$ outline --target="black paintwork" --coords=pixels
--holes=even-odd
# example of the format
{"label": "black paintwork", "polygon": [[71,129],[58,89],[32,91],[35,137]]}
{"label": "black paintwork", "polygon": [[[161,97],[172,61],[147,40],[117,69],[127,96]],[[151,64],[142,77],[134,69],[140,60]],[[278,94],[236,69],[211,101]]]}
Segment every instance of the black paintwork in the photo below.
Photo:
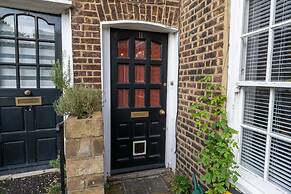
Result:
{"label": "black paintwork", "polygon": [[[54,111],[53,103],[62,93],[56,89],[50,89],[40,88],[40,77],[39,70],[40,66],[52,66],[50,65],[39,65],[38,46],[38,42],[55,42],[55,55],[56,59],[61,60],[61,31],[60,16],[37,13],[0,7],[0,18],[10,15],[27,15],[46,20],[49,24],[53,24],[55,27],[55,40],[42,40],[38,39],[38,32],[36,31],[36,38],[17,38],[17,29],[14,37],[0,37],[0,39],[14,39],[16,43],[15,47],[16,51],[16,63],[9,64],[7,63],[1,65],[11,65],[16,66],[17,89],[0,89],[0,174],[5,174],[13,172],[21,172],[46,167],[51,159],[56,159],[58,151],[57,148],[56,123],[60,122],[62,118],[58,117]],[[36,42],[36,64],[31,64],[37,67],[37,88],[33,89],[27,88],[20,88],[19,69],[20,64],[19,63],[18,44],[17,40],[30,40]],[[24,91],[28,89],[32,91],[31,96],[41,96],[42,98],[43,105],[37,106],[17,107],[15,101],[15,97],[24,97]],[[15,20],[16,30],[17,28],[17,20]],[[36,21],[36,29],[38,25]]]}
{"label": "black paintwork", "polygon": [[[111,113],[111,162],[112,174],[162,167],[164,166],[165,154],[165,148],[166,116],[158,113],[162,109],[166,111],[166,85],[162,84],[167,82],[167,34],[160,33],[144,32],[128,30],[111,29]],[[117,108],[117,89],[130,89],[129,96],[129,108]],[[117,82],[118,64],[129,64],[129,84],[118,84]],[[129,39],[129,58],[125,59],[118,58],[117,53],[117,41],[126,39]],[[134,84],[135,74],[134,65],[137,64],[144,64],[146,73],[145,78],[147,83],[143,84]],[[135,59],[135,40],[146,40],[146,60]],[[145,108],[134,108],[134,89],[145,89]],[[138,156],[133,157],[133,141],[137,141],[139,140],[146,140],[147,144],[146,146],[147,150],[146,155]],[[150,84],[150,65],[159,65],[161,68],[161,84]],[[162,44],[162,60],[151,60],[150,57],[151,41],[152,41]],[[150,89],[156,89],[160,89],[161,107],[150,107]],[[131,118],[131,111],[149,111],[149,118]]]}

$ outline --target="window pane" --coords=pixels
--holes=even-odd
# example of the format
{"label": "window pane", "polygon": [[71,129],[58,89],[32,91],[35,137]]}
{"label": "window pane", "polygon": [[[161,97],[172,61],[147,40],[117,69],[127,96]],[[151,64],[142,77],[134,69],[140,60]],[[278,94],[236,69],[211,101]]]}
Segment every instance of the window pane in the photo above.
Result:
{"label": "window pane", "polygon": [[247,40],[246,64],[246,75],[245,79],[248,80],[265,80],[266,76],[267,57],[268,49],[268,32],[264,32],[264,33],[250,37]]}
{"label": "window pane", "polygon": [[281,22],[286,20],[291,19],[291,1],[289,0],[276,0],[276,10],[275,19],[276,23]]}
{"label": "window pane", "polygon": [[291,192],[291,183],[290,185],[291,177],[291,143],[285,142],[281,140],[274,138],[272,138],[271,145],[270,159],[269,170],[269,180],[274,183],[276,184],[285,190],[289,193]]}
{"label": "window pane", "polygon": [[119,41],[118,42],[118,57],[125,58],[126,58],[130,55],[128,55],[129,41],[127,40],[121,40]]}
{"label": "window pane", "polygon": [[14,36],[14,16],[10,15],[11,16],[7,16],[4,18],[0,19],[0,35],[3,36]]}
{"label": "window pane", "polygon": [[138,83],[145,83],[145,66],[143,65],[135,65],[135,82]]}
{"label": "window pane", "polygon": [[50,43],[40,42],[39,45],[39,56],[40,64],[47,64],[51,65],[55,63],[55,45],[54,43]]}
{"label": "window pane", "polygon": [[256,30],[260,28],[265,27],[269,25],[270,13],[270,0],[250,0],[249,3],[249,7],[248,30],[249,32],[252,31]]}
{"label": "window pane", "polygon": [[242,133],[242,138],[241,159],[241,165],[258,175],[262,177],[263,177],[264,173],[265,156],[266,142],[266,135],[261,134],[250,130],[245,128],[243,128]]}
{"label": "window pane", "polygon": [[244,124],[258,128],[263,130],[267,130],[268,120],[269,97],[270,90],[267,88],[262,88],[248,87],[250,88],[246,88],[245,94],[244,113],[244,118],[243,120]]}
{"label": "window pane", "polygon": [[50,40],[54,40],[55,38],[54,25],[47,25],[49,24],[45,21],[41,19],[38,19],[39,38],[42,39]]}
{"label": "window pane", "polygon": [[159,59],[157,60],[161,59],[161,45],[159,43],[153,42],[151,44],[151,58],[154,59]]}
{"label": "window pane", "polygon": [[272,81],[291,81],[291,44],[290,46],[291,38],[291,27],[290,25],[288,26],[279,28],[274,30],[274,46],[273,50],[272,67],[272,75],[271,77]]}
{"label": "window pane", "polygon": [[13,40],[0,39],[0,62],[3,63],[15,63],[15,41]]}
{"label": "window pane", "polygon": [[120,64],[118,66],[118,83],[129,83],[129,67],[128,65]]}
{"label": "window pane", "polygon": [[135,43],[135,58],[140,59],[144,59],[145,57],[145,41],[136,40]]}
{"label": "window pane", "polygon": [[20,87],[23,88],[35,88],[37,87],[36,82],[36,68],[34,67],[25,66],[21,66],[20,69]]}
{"label": "window pane", "polygon": [[143,89],[136,89],[135,92],[135,105],[136,109],[138,107],[144,107],[145,105],[145,90]]}
{"label": "window pane", "polygon": [[55,86],[52,80],[51,81],[52,68],[50,67],[40,67],[40,88],[55,88]]}
{"label": "window pane", "polygon": [[30,16],[21,15],[19,16],[18,17],[18,36],[20,37],[31,38],[35,38],[35,21],[34,17]]}
{"label": "window pane", "polygon": [[275,94],[275,101],[274,105],[273,118],[272,131],[279,134],[286,136],[291,138],[291,89],[276,89]]}
{"label": "window pane", "polygon": [[127,102],[129,102],[128,97],[129,99],[129,90],[127,89],[119,89],[118,92],[118,107],[121,108],[125,108],[129,107],[129,103]]}
{"label": "window pane", "polygon": [[159,107],[160,105],[160,90],[158,89],[151,89],[150,92],[150,105],[153,107]]}
{"label": "window pane", "polygon": [[159,80],[161,80],[160,77],[160,66],[151,66],[151,83],[154,84],[158,84],[162,81]]}
{"label": "window pane", "polygon": [[36,62],[36,57],[35,42],[29,41],[19,41],[19,61],[20,63],[24,63],[35,64]]}
{"label": "window pane", "polygon": [[16,88],[16,67],[14,66],[8,66],[0,65],[0,88]]}

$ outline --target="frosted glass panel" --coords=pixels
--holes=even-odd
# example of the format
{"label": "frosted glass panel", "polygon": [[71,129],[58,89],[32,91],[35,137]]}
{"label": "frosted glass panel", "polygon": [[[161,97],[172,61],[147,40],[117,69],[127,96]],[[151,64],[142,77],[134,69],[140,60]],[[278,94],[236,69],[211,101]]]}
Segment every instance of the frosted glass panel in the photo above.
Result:
{"label": "frosted glass panel", "polygon": [[0,35],[3,36],[14,36],[14,16],[7,16],[7,17],[0,19]]}
{"label": "frosted glass panel", "polygon": [[41,19],[38,20],[39,37],[40,39],[53,40],[55,39],[54,25],[50,25],[45,21]]}
{"label": "frosted glass panel", "polygon": [[15,63],[15,41],[13,40],[0,39],[0,62],[3,63]]}
{"label": "frosted glass panel", "polygon": [[0,88],[16,88],[16,67],[14,66],[6,66],[0,65]]}
{"label": "frosted glass panel", "polygon": [[50,67],[40,67],[40,88],[55,88],[55,86],[52,80],[51,81],[52,68]]}
{"label": "frosted glass panel", "polygon": [[129,65],[120,64],[119,66],[118,64],[118,83],[129,83]]}
{"label": "frosted glass panel", "polygon": [[23,88],[35,88],[37,87],[36,80],[36,68],[34,67],[25,66],[21,66],[20,69],[20,87]]}
{"label": "frosted glass panel", "polygon": [[51,65],[55,63],[55,44],[53,43],[40,42],[39,45],[39,54],[40,64],[49,64]]}
{"label": "frosted glass panel", "polygon": [[151,45],[151,58],[153,59],[157,59],[155,60],[160,59],[161,59],[161,44],[154,42],[152,42]]}
{"label": "frosted glass panel", "polygon": [[135,58],[140,59],[144,59],[145,57],[145,41],[136,40],[135,43]]}
{"label": "frosted glass panel", "polygon": [[124,108],[129,107],[129,99],[128,101],[129,94],[129,90],[127,89],[119,89],[118,92],[118,107],[120,108]]}
{"label": "frosted glass panel", "polygon": [[20,37],[31,38],[35,38],[35,22],[34,17],[30,16],[21,15],[19,16],[18,17],[18,36]]}
{"label": "frosted glass panel", "polygon": [[135,65],[135,83],[145,83],[145,66],[143,65]]}
{"label": "frosted glass panel", "polygon": [[154,84],[159,84],[161,79],[160,76],[161,72],[160,74],[160,66],[151,66],[151,83]]}
{"label": "frosted glass panel", "polygon": [[35,64],[36,62],[36,57],[35,42],[29,41],[19,41],[19,62],[22,63],[26,63]]}
{"label": "frosted glass panel", "polygon": [[125,58],[127,58],[129,56],[128,53],[129,45],[129,41],[127,40],[122,40],[118,41],[118,57]]}
{"label": "frosted glass panel", "polygon": [[135,106],[136,108],[140,107],[144,107],[145,105],[145,90],[143,89],[136,89],[135,92]]}
{"label": "frosted glass panel", "polygon": [[158,89],[151,89],[150,92],[150,103],[151,107],[156,107],[160,106],[160,90]]}

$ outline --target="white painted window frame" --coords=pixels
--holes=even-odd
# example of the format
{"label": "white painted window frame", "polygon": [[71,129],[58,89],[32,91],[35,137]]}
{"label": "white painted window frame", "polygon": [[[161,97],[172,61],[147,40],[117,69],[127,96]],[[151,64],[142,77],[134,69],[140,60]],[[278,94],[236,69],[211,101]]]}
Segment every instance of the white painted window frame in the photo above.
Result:
{"label": "white painted window frame", "polygon": [[[271,137],[274,137],[283,140],[287,142],[291,142],[289,138],[282,137],[271,132],[273,106],[275,94],[275,88],[291,88],[291,83],[283,82],[271,82],[271,74],[272,52],[273,44],[272,40],[274,35],[274,28],[291,24],[291,20],[286,21],[276,24],[272,24],[274,23],[275,8],[276,0],[271,0],[271,8],[270,19],[271,21],[269,26],[249,33],[244,33],[247,25],[247,18],[243,18],[248,15],[248,0],[231,0],[230,36],[229,58],[228,71],[228,82],[227,95],[228,99],[227,104],[228,120],[230,127],[231,127],[239,131],[239,135],[235,137],[241,148],[242,136],[242,127],[267,135],[267,144],[266,149],[267,151],[265,159],[265,164],[264,179],[240,165],[239,168],[240,177],[237,185],[240,190],[247,194],[249,193],[256,194],[277,194],[288,193],[267,180],[268,174],[268,168],[265,167],[269,165]],[[244,53],[246,48],[243,41],[244,38],[266,31],[269,31],[268,53],[267,64],[267,75],[265,81],[242,81],[244,73],[243,69],[244,67]],[[266,87],[270,87],[270,94],[269,115],[267,131],[257,130],[252,127],[242,125],[244,101],[244,87],[247,86]],[[240,164],[240,151],[236,149],[235,154],[237,163]]]}
{"label": "white painted window frame", "polygon": [[179,36],[178,29],[160,24],[151,22],[131,20],[118,20],[114,21],[101,22],[100,28],[101,32],[101,77],[103,96],[103,107],[104,131],[104,171],[105,177],[111,176],[111,102],[110,86],[111,81],[110,76],[110,28],[117,28],[131,30],[136,30],[167,33],[168,35],[168,57],[167,80],[167,104],[166,121],[165,162],[165,166],[173,170],[174,171],[176,167],[176,121],[177,113],[178,91],[178,71],[179,57],[178,53],[179,43]]}

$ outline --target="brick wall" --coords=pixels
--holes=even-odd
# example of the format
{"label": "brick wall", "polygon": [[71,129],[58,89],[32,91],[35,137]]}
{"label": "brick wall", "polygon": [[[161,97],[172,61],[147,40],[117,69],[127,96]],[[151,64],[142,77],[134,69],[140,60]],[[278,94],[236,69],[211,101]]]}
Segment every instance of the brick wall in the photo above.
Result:
{"label": "brick wall", "polygon": [[224,31],[227,24],[226,18],[227,18],[226,4],[225,0],[181,0],[180,15],[181,13],[180,37],[179,92],[177,131],[177,167],[178,171],[192,177],[192,173],[201,174],[202,170],[197,166],[198,154],[201,149],[201,139],[195,134],[196,130],[193,126],[194,126],[189,107],[199,94],[203,94],[202,84],[197,81],[204,75],[210,75],[213,77],[213,81],[220,83],[225,83],[225,59],[227,47],[225,44],[227,33]]}
{"label": "brick wall", "polygon": [[179,7],[179,0],[73,0],[72,19],[73,43],[74,83],[83,83],[91,86],[101,88],[101,67],[100,34],[100,21],[127,20],[140,20],[164,24],[168,26],[173,26],[178,27]]}
{"label": "brick wall", "polygon": [[74,0],[74,7],[72,11],[73,45],[74,55],[73,54],[75,83],[84,83],[96,87],[101,87],[101,80],[100,25],[100,21],[106,21],[131,19],[147,21],[159,23],[180,28],[180,43],[179,88],[178,117],[177,126],[177,169],[184,174],[191,176],[194,171],[199,174],[203,171],[197,167],[198,152],[201,148],[201,139],[195,135],[195,130],[189,110],[189,106],[201,92],[203,90],[201,84],[197,82],[203,75],[212,75],[214,81],[220,83],[225,83],[225,73],[228,69],[224,68],[226,62],[227,46],[226,44],[228,36],[226,27],[227,25],[227,0]]}

